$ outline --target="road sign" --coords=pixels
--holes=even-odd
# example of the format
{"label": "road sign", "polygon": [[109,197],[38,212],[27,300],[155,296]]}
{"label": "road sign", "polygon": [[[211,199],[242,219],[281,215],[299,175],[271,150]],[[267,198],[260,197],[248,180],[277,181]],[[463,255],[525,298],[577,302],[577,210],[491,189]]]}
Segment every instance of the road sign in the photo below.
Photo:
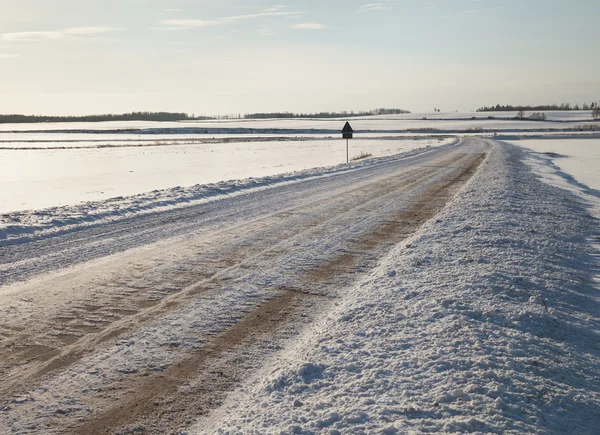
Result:
{"label": "road sign", "polygon": [[342,135],[343,139],[346,139],[347,159],[347,163],[349,163],[349,151],[348,140],[353,138],[353,133],[354,131],[350,125],[348,121],[346,123],[342,130]]}
{"label": "road sign", "polygon": [[342,133],[343,139],[352,139],[353,137],[353,133],[354,131],[350,125],[349,122],[346,122],[346,123],[343,129],[342,128]]}

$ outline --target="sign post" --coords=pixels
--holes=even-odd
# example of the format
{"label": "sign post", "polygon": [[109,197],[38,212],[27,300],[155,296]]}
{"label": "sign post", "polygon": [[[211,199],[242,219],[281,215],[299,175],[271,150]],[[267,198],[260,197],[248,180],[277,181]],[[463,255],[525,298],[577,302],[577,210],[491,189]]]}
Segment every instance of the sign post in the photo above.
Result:
{"label": "sign post", "polygon": [[342,135],[343,139],[346,139],[347,163],[349,163],[349,146],[348,141],[353,138],[353,135],[354,131],[350,125],[348,121],[346,123],[342,130]]}

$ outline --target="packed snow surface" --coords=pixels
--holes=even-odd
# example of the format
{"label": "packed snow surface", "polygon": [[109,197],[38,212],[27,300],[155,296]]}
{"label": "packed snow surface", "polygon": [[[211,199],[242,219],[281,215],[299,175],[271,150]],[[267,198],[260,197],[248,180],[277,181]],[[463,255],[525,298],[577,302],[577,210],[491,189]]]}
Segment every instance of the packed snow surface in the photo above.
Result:
{"label": "packed snow surface", "polygon": [[541,181],[529,166],[549,165],[547,160],[534,160],[517,146],[498,144],[483,168],[444,211],[393,252],[373,272],[339,299],[334,310],[308,330],[231,395],[226,405],[198,424],[194,433],[261,434],[432,433],[597,433],[600,421],[600,294],[597,283],[598,253],[589,241],[600,236],[598,221],[589,214],[589,207],[598,197],[583,197]]}

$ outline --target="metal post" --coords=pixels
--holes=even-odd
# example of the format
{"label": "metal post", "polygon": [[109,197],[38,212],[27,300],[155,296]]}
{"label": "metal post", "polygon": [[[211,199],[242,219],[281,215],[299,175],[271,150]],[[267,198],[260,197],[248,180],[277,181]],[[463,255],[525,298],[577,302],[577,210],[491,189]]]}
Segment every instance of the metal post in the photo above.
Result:
{"label": "metal post", "polygon": [[349,144],[348,146],[349,139],[346,139],[347,145],[347,164],[349,164]]}

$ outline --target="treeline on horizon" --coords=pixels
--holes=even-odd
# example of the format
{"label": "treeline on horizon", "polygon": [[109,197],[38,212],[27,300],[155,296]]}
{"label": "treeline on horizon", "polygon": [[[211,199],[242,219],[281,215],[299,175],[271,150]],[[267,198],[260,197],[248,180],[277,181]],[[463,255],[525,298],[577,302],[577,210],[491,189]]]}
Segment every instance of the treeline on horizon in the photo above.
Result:
{"label": "treeline on horizon", "polygon": [[32,123],[55,122],[89,122],[112,121],[176,121],[196,119],[211,119],[207,117],[194,117],[184,113],[160,112],[130,112],[132,113],[118,114],[84,115],[85,116],[54,116],[32,115],[22,115],[18,114],[0,115],[0,123]]}
{"label": "treeline on horizon", "polygon": [[196,116],[185,113],[163,112],[134,112],[122,114],[109,114],[74,116],[53,116],[12,114],[0,115],[0,123],[33,123],[56,122],[93,122],[116,121],[174,121],[197,120],[230,119],[255,119],[278,118],[332,118],[399,114],[406,114],[410,111],[399,109],[376,109],[371,111],[347,112],[348,111],[336,112],[304,113],[278,112],[268,113],[254,113],[242,115],[232,115],[209,117],[211,116]]}
{"label": "treeline on horizon", "polygon": [[559,105],[556,104],[531,106],[532,105],[524,106],[502,105],[498,104],[495,106],[477,108],[477,112],[488,112],[511,111],[538,111],[542,110],[549,111],[559,111],[582,110],[593,110],[598,107],[600,107],[600,103],[594,102],[590,104],[584,103],[580,106],[579,104],[572,105],[569,103],[563,103]]}
{"label": "treeline on horizon", "polygon": [[369,111],[360,111],[356,112],[352,111],[332,112],[306,113],[277,112],[267,113],[256,113],[243,115],[244,119],[258,119],[281,118],[287,119],[306,118],[337,118],[350,117],[371,116],[384,115],[407,114],[411,112],[409,111],[401,109],[388,109],[382,108],[380,109],[376,109]]}

